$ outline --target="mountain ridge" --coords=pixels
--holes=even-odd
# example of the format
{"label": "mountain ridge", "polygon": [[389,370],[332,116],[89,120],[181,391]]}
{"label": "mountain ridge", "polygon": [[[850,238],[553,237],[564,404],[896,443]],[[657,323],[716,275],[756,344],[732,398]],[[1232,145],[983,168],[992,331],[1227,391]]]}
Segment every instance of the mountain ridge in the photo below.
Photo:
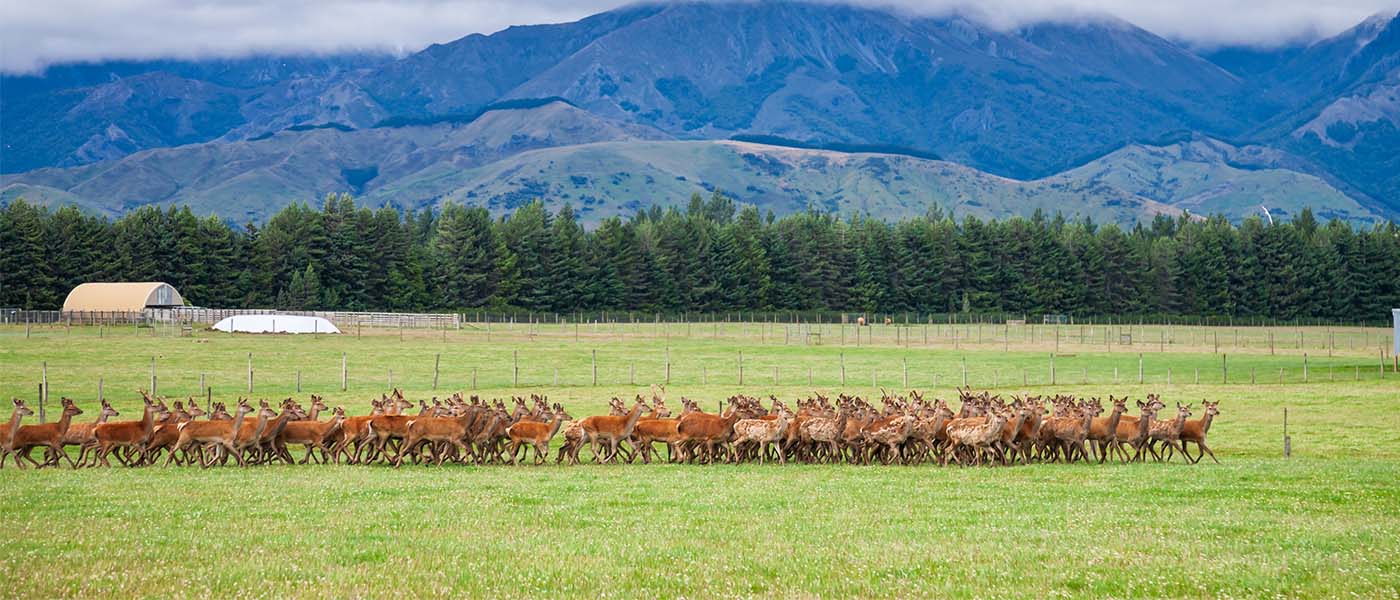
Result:
{"label": "mountain ridge", "polygon": [[[997,29],[955,13],[933,17],[838,4],[785,1],[760,3],[669,2],[631,5],[568,23],[511,27],[489,35],[474,34],[403,56],[258,57],[215,61],[155,61],[55,67],[48,77],[3,77],[0,170],[11,185],[42,186],[80,198],[102,195],[64,183],[77,174],[135,167],[132,174],[107,175],[108,193],[138,204],[178,197],[181,179],[151,157],[227,156],[255,162],[277,155],[296,159],[284,174],[265,166],[235,172],[208,162],[228,186],[244,185],[269,201],[329,189],[371,193],[384,181],[407,176],[396,169],[475,169],[525,150],[606,141],[783,139],[796,146],[897,149],[963,164],[987,174],[1028,181],[1058,176],[1145,142],[1190,146],[1203,139],[1228,141],[1235,150],[1216,157],[1235,178],[1255,167],[1317,178],[1377,215],[1400,215],[1400,53],[1400,16],[1380,14],[1341,34],[1308,45],[1242,57],[1193,51],[1122,20],[1097,18]],[[449,133],[360,134],[376,125],[468,124],[504,103],[540,104],[555,97],[573,105],[567,133],[551,137],[541,124],[561,123],[557,109],[540,112],[540,124],[521,123],[521,140],[476,148]],[[326,158],[292,156],[296,146],[267,150],[297,140]],[[236,202],[245,215],[264,213],[251,195]],[[389,145],[375,153],[364,147],[368,139]],[[297,131],[330,127],[355,131]]]}

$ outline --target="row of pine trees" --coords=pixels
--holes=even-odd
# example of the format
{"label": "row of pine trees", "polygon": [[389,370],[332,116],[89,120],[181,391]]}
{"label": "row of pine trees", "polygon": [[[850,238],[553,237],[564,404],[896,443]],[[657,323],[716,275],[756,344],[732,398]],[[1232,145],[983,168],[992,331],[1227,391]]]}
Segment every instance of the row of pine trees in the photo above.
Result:
{"label": "row of pine trees", "polygon": [[187,208],[141,208],[113,221],[68,207],[52,210],[17,200],[0,212],[0,307],[57,309],[72,286],[89,281],[167,281],[192,303],[205,307],[412,311],[516,308],[537,311],[623,310],[712,313],[739,310],[831,310],[1106,315],[1178,315],[1321,319],[1349,322],[1384,320],[1400,301],[1400,233],[1394,223],[1359,230],[1339,220],[1321,224],[1307,211],[1285,223],[1161,217],[1129,229],[1041,215],[1003,220],[956,219],[939,211],[899,222],[809,212],[776,218],[717,194],[692,197],[686,209],[652,207],[627,220],[611,218],[586,231],[568,205],[553,214],[537,201],[497,219],[484,209],[448,204],[436,213],[358,207],[348,195],[330,195],[319,209],[294,203],[261,225],[234,226],[216,217],[198,217]]}

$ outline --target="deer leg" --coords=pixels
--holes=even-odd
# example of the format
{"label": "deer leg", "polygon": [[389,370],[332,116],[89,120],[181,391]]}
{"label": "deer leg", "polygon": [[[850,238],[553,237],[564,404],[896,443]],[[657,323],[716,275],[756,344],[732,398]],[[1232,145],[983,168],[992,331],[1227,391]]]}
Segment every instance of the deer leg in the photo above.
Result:
{"label": "deer leg", "polygon": [[1204,440],[1197,443],[1202,453],[1209,455],[1216,464],[1220,464],[1220,461],[1216,457],[1213,452],[1204,442]]}

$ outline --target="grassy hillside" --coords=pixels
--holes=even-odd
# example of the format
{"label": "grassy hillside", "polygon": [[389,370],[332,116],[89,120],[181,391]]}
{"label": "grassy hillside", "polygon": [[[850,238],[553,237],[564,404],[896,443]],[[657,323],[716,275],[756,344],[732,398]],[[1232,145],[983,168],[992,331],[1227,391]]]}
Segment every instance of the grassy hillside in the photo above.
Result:
{"label": "grassy hillside", "polygon": [[922,214],[935,205],[962,215],[997,217],[1031,214],[1035,209],[1128,224],[1160,214],[1178,214],[1184,209],[1196,214],[1225,214],[1235,220],[1258,213],[1258,204],[1266,204],[1286,216],[1308,206],[1321,215],[1363,222],[1375,219],[1374,213],[1318,178],[1286,169],[1233,166],[1227,154],[1198,152],[1190,141],[1163,147],[1130,146],[1065,173],[1039,180],[1023,181],[994,176],[957,164],[898,155],[836,152],[735,142],[678,141],[601,143],[526,152],[475,169],[431,168],[377,190],[368,197],[374,203],[406,198],[441,198],[488,207],[502,213],[536,197],[555,204],[570,202],[590,221],[611,215],[628,215],[651,203],[680,204],[692,194],[716,189],[779,214],[811,209],[842,214],[867,213],[891,219]]}

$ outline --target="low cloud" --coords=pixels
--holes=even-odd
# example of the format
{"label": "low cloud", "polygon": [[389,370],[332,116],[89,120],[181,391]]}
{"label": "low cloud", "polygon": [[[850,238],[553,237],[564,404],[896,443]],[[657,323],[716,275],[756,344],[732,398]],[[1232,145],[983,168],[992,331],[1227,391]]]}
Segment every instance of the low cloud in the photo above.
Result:
{"label": "low cloud", "polygon": [[[55,63],[127,59],[222,57],[262,53],[320,53],[351,50],[415,51],[433,43],[446,42],[473,33],[491,33],[511,25],[566,22],[627,3],[619,0],[104,0],[0,1],[0,71],[33,72]],[[1107,13],[1164,36],[1198,46],[1235,44],[1266,46],[1335,34],[1378,12],[1400,10],[1400,0],[1173,0],[1165,3],[1140,0],[854,0],[855,4],[890,7],[923,14],[969,12],[994,25],[1010,27],[1037,21],[1071,19]]]}

